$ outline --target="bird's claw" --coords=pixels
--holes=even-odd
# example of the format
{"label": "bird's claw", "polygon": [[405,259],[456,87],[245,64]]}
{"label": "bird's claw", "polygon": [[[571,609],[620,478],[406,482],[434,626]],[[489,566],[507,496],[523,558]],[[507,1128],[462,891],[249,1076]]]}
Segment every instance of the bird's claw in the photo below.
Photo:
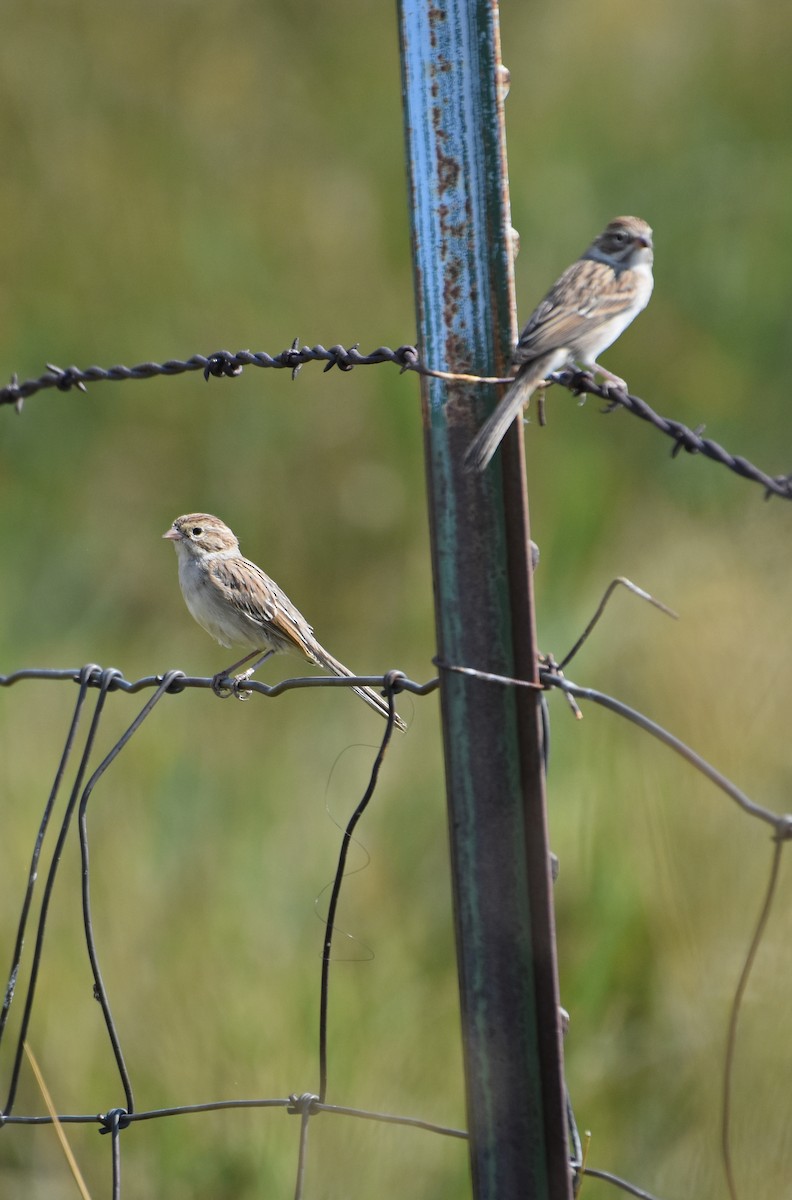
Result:
{"label": "bird's claw", "polygon": [[240,674],[234,678],[233,687],[233,694],[238,700],[243,701],[249,700],[253,694],[252,690],[245,689],[244,685],[254,672],[250,670]]}
{"label": "bird's claw", "polygon": [[213,677],[211,686],[215,694],[223,700],[233,696],[242,701],[247,700],[253,695],[252,691],[244,687],[252,674],[251,669],[232,678],[230,683],[223,682],[229,678],[226,672],[219,673]]}

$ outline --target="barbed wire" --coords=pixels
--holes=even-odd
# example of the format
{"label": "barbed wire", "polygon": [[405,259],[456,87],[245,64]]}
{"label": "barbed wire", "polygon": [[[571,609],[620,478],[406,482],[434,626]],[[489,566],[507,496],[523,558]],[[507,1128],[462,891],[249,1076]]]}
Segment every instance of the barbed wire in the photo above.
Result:
{"label": "barbed wire", "polygon": [[553,382],[557,383],[579,396],[592,395],[606,401],[606,408],[600,411],[606,414],[622,408],[651,425],[660,432],[673,440],[672,457],[683,451],[692,454],[700,454],[726,468],[741,477],[760,484],[765,490],[766,496],[775,495],[792,500],[792,474],[770,476],[744,457],[733,455],[713,440],[702,436],[704,426],[691,429],[679,421],[661,416],[654,411],[647,402],[623,389],[597,383],[590,372],[568,370],[552,376]]}
{"label": "barbed wire", "polygon": [[[98,693],[73,783],[46,875],[20,1027],[16,1040],[7,1099],[0,1115],[0,1126],[20,1124],[95,1124],[111,1135],[114,1200],[121,1197],[120,1134],[133,1122],[183,1114],[245,1108],[281,1108],[302,1118],[296,1169],[296,1200],[302,1200],[309,1119],[319,1111],[408,1126],[455,1138],[467,1138],[466,1131],[416,1117],[327,1104],[328,1054],[327,1023],[333,938],[336,928],[336,912],[353,835],[374,794],[395,723],[395,696],[402,691],[425,697],[438,689],[444,672],[459,673],[498,685],[560,692],[577,700],[593,702],[628,720],[675,751],[752,817],[772,825],[774,850],[767,891],[734,996],[729,1021],[722,1101],[722,1153],[731,1198],[738,1200],[731,1159],[730,1106],[739,1012],[775,896],[782,844],[792,839],[792,815],[775,813],[753,800],[687,745],[651,719],[616,698],[568,680],[550,655],[542,660],[538,682],[516,679],[461,665],[438,662],[440,674],[420,684],[396,669],[382,675],[341,678],[326,676],[288,678],[271,686],[247,679],[244,689],[270,699],[304,687],[381,687],[388,701],[388,717],[364,793],[343,830],[326,921],[319,990],[319,1092],[294,1093],[288,1097],[225,1100],[137,1112],[129,1073],[99,963],[91,910],[88,806],[96,785],[165,695],[177,695],[190,688],[211,689],[212,677],[192,677],[177,669],[128,681],[117,668],[103,668],[93,663],[74,669],[26,668],[0,676],[0,686],[9,687],[28,681],[72,682],[78,684],[78,695],[55,777],[35,840],[0,1018],[1,1045],[20,974],[22,954],[44,840],[75,743],[89,691]],[[100,1004],[125,1100],[124,1105],[99,1114],[17,1115],[13,1110],[42,959],[49,905],[66,838],[76,813],[81,859],[83,926],[94,983],[94,995]],[[153,693],[85,782],[90,758],[108,696],[116,692],[135,693],[152,688]],[[632,1195],[654,1200],[650,1193],[610,1173],[588,1166],[575,1152],[571,1165],[577,1177],[587,1174],[602,1179]],[[569,1112],[571,1143],[580,1147],[571,1106]],[[566,664],[583,641],[579,639],[562,661]],[[604,608],[603,602],[585,632],[590,632]],[[653,598],[630,585],[634,591],[656,604]]]}
{"label": "barbed wire", "polygon": [[[200,370],[206,379],[239,377],[246,367],[289,370],[294,380],[304,364],[323,361],[325,373],[334,367],[347,373],[356,367],[390,364],[398,366],[400,370],[447,381],[486,385],[508,385],[513,377],[488,376],[444,371],[422,363],[415,345],[405,344],[394,350],[382,345],[368,354],[360,354],[358,342],[347,347],[337,344],[327,348],[321,345],[301,346],[296,337],[291,346],[274,355],[264,352],[219,350],[207,356],[197,354],[186,360],[171,359],[161,363],[147,361],[132,367],[117,365],[107,368],[98,366],[62,368],[49,362],[43,375],[20,382],[17,373],[12,374],[11,382],[0,390],[0,405],[11,405],[21,414],[26,399],[43,390],[54,389],[64,393],[74,389],[85,392],[88,384],[169,377]],[[591,372],[569,369],[552,374],[549,379],[578,397],[592,395],[605,401],[604,415],[623,408],[674,441],[672,456],[682,452],[701,455],[763,488],[767,499],[772,495],[792,500],[792,474],[770,475],[744,457],[732,454],[712,439],[703,437],[703,425],[692,430],[682,422],[657,414],[645,400],[611,384],[598,384]]]}

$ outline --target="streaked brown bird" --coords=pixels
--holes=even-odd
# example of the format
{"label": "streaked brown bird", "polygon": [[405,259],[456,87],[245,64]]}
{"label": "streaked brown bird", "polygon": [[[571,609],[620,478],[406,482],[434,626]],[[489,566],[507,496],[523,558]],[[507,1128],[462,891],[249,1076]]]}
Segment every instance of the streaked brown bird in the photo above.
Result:
{"label": "streaked brown bird", "polygon": [[469,446],[464,459],[467,470],[484,471],[509,428],[546,376],[568,365],[575,365],[599,374],[615,386],[626,388],[625,382],[598,364],[597,357],[610,346],[648,304],[653,288],[653,232],[646,222],[634,216],[623,216],[612,220],[583,255],[563,273],[530,317],[521,334],[512,359],[515,380]]}
{"label": "streaked brown bird", "polygon": [[[351,678],[355,674],[325,650],[314,636],[312,628],[278,585],[255,564],[241,554],[237,537],[218,517],[203,512],[179,516],[163,537],[173,542],[177,553],[180,585],[187,607],[196,621],[223,646],[241,645],[250,648],[250,653],[213,677],[213,687],[218,694],[231,694],[219,688],[222,679],[257,655],[259,659],[235,680],[237,695],[239,685],[248,679],[265,659],[278,652],[296,653],[335,676]],[[388,718],[388,702],[370,687],[362,686],[351,689],[383,717]],[[407,728],[397,715],[396,723],[401,730]]]}

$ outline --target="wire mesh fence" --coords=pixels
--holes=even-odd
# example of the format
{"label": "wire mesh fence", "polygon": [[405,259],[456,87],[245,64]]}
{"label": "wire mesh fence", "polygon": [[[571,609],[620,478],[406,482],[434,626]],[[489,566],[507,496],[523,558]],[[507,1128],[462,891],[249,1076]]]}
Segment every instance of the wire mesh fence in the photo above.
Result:
{"label": "wire mesh fence", "polygon": [[[124,1132],[140,1123],[204,1113],[234,1113],[254,1109],[278,1109],[299,1119],[299,1132],[294,1135],[294,1196],[304,1196],[311,1119],[323,1114],[408,1127],[445,1138],[466,1139],[466,1131],[434,1119],[431,1114],[377,1112],[357,1105],[327,1102],[329,1050],[328,1013],[331,1003],[338,902],[348,870],[348,853],[386,766],[399,694],[427,697],[437,690],[444,672],[460,673],[498,687],[536,687],[532,682],[501,677],[466,665],[439,663],[440,675],[420,684],[393,670],[382,676],[345,678],[297,677],[270,684],[248,679],[238,699],[273,698],[308,688],[380,687],[389,705],[389,719],[371,764],[368,784],[342,829],[336,869],[330,891],[321,959],[316,980],[317,1090],[270,1096],[225,1098],[153,1109],[136,1107],[133,1073],[127,1065],[123,1033],[114,1015],[113,997],[103,977],[101,939],[97,937],[91,890],[90,818],[123,761],[122,754],[165,697],[175,698],[193,690],[212,692],[212,677],[191,677],[177,670],[129,681],[116,669],[89,664],[79,670],[24,669],[0,677],[0,688],[16,688],[31,684],[70,684],[78,689],[72,714],[51,788],[34,839],[25,886],[19,899],[18,918],[0,1019],[0,1055],[6,1062],[2,1124],[8,1137],[20,1126],[57,1125],[68,1147],[69,1127],[86,1124],[108,1135],[112,1198],[128,1194],[122,1185]],[[119,1104],[101,1112],[59,1112],[47,1102],[47,1112],[18,1112],[18,1088],[26,1060],[38,1072],[28,1041],[41,973],[48,955],[48,916],[67,841],[73,837],[79,842],[81,903],[84,944],[90,964],[93,994],[101,1009],[105,1036],[115,1063]],[[770,826],[772,847],[765,891],[732,999],[725,1052],[721,1110],[722,1152],[731,1196],[739,1196],[731,1150],[733,1073],[740,1012],[777,893],[783,845],[792,837],[792,815],[774,812],[750,797],[675,735],[619,699],[570,680],[550,656],[540,672],[540,686],[544,692],[560,691],[580,718],[578,703],[600,705],[658,740],[702,774],[749,817]],[[152,694],[102,757],[95,751],[107,707],[113,696],[148,691]],[[570,1105],[568,1130],[572,1166],[579,1184],[587,1174],[634,1196],[653,1197],[641,1185],[589,1164],[584,1157]],[[603,613],[613,584],[583,635],[561,661],[565,668]],[[648,596],[625,580],[617,580],[648,600]],[[12,1012],[20,1013],[16,1024],[10,1021]],[[42,1079],[42,1096],[46,1098],[46,1079]],[[137,1194],[133,1178],[129,1194]]]}

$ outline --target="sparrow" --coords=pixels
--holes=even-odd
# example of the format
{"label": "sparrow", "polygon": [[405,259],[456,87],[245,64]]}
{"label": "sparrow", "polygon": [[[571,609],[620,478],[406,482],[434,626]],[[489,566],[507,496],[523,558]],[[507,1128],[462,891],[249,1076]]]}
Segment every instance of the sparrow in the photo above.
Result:
{"label": "sparrow", "polygon": [[[252,648],[249,654],[214,676],[212,686],[218,695],[240,694],[239,685],[248,679],[263,661],[277,652],[295,652],[334,675],[349,678],[355,674],[331,655],[317,640],[310,625],[277,584],[256,565],[241,554],[237,537],[223,521],[210,514],[194,513],[179,516],[162,536],[173,542],[178,558],[179,582],[188,609],[196,621],[225,648],[236,644]],[[387,720],[389,713],[387,701],[370,687],[361,686],[351,689]],[[222,679],[257,655],[261,655],[253,666],[235,678],[233,689],[221,685]],[[396,723],[401,730],[407,728],[397,715]]]}
{"label": "sparrow", "polygon": [[610,346],[648,304],[653,288],[653,251],[652,230],[644,220],[633,216],[621,216],[610,222],[583,255],[562,274],[529,318],[519,338],[511,363],[517,377],[469,446],[465,456],[465,469],[484,471],[509,427],[547,376],[570,364],[598,373],[614,386],[627,389],[624,381],[596,363],[599,355]]}

